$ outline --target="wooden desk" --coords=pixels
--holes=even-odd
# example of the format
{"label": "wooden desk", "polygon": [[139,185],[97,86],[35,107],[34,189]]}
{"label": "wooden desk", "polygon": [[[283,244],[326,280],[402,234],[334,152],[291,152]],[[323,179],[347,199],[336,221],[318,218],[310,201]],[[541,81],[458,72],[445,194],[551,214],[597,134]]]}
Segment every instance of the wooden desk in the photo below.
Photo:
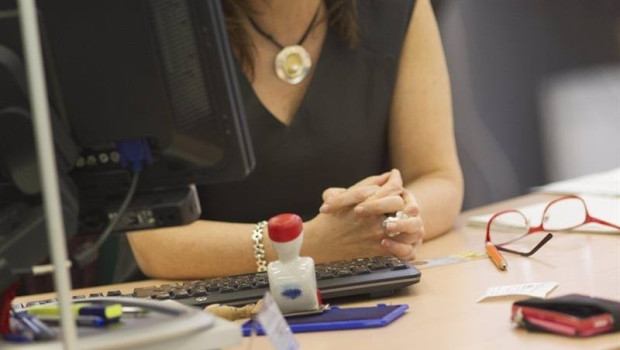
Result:
{"label": "wooden desk", "polygon": [[[386,328],[295,334],[303,349],[488,349],[620,349],[620,333],[581,339],[575,339],[554,335],[530,333],[522,329],[515,329],[510,322],[510,309],[513,299],[475,303],[489,286],[549,281],[555,281],[560,284],[549,296],[558,296],[571,293],[578,293],[620,300],[620,236],[569,233],[571,234],[554,234],[554,238],[531,258],[505,254],[509,265],[507,272],[499,272],[488,259],[483,259],[423,270],[421,282],[388,299],[353,302],[342,306],[374,305],[379,302],[410,305],[410,309],[405,315]],[[483,251],[484,229],[465,227],[466,217],[549,200],[554,196],[536,194],[522,197],[466,212],[461,215],[453,232],[432,241],[424,243],[420,258],[438,257],[470,251]],[[153,280],[137,283],[94,288],[96,291],[120,289],[129,293],[136,285],[153,285]],[[254,337],[251,349],[270,349],[267,339],[263,337]],[[19,302],[41,299],[40,295],[19,298]],[[249,338],[243,344],[235,349],[247,349]],[[84,294],[90,290],[80,290],[74,294]]]}

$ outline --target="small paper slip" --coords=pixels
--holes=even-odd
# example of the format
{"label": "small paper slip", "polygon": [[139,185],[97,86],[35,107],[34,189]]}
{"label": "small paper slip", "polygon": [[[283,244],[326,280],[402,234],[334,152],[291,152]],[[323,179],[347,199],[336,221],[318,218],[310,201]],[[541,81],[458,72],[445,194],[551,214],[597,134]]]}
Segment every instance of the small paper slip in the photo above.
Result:
{"label": "small paper slip", "polygon": [[491,298],[509,296],[526,296],[544,298],[554,289],[559,285],[557,282],[538,282],[536,283],[531,283],[512,285],[496,286],[488,288],[484,294],[475,302],[479,302]]}
{"label": "small paper slip", "polygon": [[587,194],[620,197],[620,167],[609,171],[575,178],[568,180],[556,182],[539,187],[533,188],[537,191],[548,193],[561,194]]}
{"label": "small paper slip", "polygon": [[276,350],[294,350],[301,349],[293,334],[290,328],[273,298],[271,297],[269,292],[266,292],[263,301],[263,306],[255,317],[262,327],[269,341]]}
{"label": "small paper slip", "polygon": [[[619,225],[620,225],[620,198],[582,195],[580,197],[585,201],[589,214],[594,217]],[[517,208],[513,208],[522,212],[528,220],[530,226],[539,226],[543,218],[543,213],[545,208],[549,202]],[[590,223],[568,231],[575,232],[608,233],[617,234],[618,230],[607,226]],[[470,226],[475,226],[486,227],[486,224],[493,214],[483,215],[470,217],[466,223]],[[575,215],[570,212],[565,215]],[[504,208],[507,209],[514,209],[512,208]]]}

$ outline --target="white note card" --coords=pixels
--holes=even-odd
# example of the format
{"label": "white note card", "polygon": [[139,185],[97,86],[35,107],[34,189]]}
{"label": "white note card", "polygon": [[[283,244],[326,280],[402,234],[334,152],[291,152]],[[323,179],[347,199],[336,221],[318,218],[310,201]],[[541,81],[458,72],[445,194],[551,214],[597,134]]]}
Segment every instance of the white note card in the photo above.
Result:
{"label": "white note card", "polygon": [[529,283],[513,285],[494,286],[487,289],[483,296],[482,296],[475,302],[479,302],[491,298],[509,296],[524,296],[544,298],[554,289],[559,285],[557,282],[539,282],[535,283]]}
{"label": "white note card", "polygon": [[269,292],[266,293],[263,299],[263,305],[256,316],[257,321],[259,322],[272,346],[277,350],[294,350],[301,349],[279,308]]}

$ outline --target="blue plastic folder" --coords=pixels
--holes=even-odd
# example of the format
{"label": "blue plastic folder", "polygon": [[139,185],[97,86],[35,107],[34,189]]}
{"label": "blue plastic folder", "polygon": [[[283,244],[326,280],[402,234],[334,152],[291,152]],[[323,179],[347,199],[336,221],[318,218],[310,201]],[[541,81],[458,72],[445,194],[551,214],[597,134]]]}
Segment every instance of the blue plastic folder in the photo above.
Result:
{"label": "blue plastic folder", "polygon": [[[341,308],[334,306],[320,314],[300,316],[286,317],[286,320],[293,333],[324,331],[382,327],[387,325],[405,313],[409,305],[391,305],[379,304],[374,307]],[[253,330],[259,335],[264,335],[264,332],[259,323],[254,320],[249,320],[242,325],[243,333],[244,336],[250,336]]]}

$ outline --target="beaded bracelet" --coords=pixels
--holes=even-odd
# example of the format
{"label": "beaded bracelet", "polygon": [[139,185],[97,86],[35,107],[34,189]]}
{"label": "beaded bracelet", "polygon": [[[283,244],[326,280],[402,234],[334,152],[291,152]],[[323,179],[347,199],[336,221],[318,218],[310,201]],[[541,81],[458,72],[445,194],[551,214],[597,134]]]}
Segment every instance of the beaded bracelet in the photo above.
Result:
{"label": "beaded bracelet", "polygon": [[267,225],[267,221],[259,221],[256,225],[253,231],[252,236],[254,255],[256,259],[257,271],[262,272],[267,271],[267,263],[265,259],[265,252],[263,242],[263,230]]}

